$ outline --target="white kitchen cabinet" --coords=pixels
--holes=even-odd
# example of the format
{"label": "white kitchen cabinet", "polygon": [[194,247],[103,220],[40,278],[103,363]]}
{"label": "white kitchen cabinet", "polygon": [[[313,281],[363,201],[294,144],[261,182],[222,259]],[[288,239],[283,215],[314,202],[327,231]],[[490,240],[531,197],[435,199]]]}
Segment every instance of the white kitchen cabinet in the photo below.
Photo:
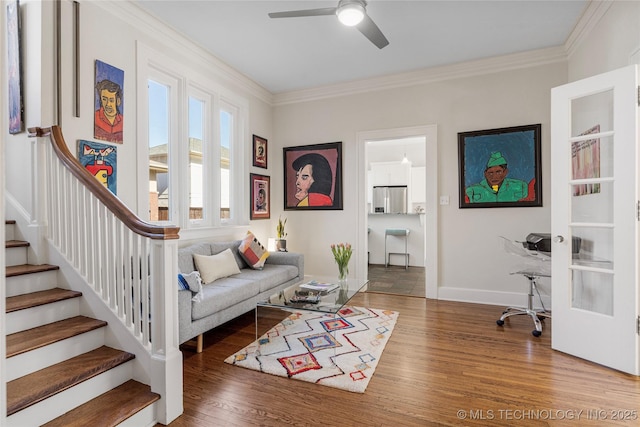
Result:
{"label": "white kitchen cabinet", "polygon": [[373,179],[372,186],[410,185],[411,181],[411,162],[403,164],[403,163],[397,161],[395,162],[371,162],[371,170]]}

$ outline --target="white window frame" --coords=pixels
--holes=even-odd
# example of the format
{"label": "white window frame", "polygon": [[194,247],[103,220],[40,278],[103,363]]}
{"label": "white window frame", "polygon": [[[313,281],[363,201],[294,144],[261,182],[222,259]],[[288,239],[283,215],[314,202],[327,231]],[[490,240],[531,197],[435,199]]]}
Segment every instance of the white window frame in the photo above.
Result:
{"label": "white window frame", "polygon": [[[209,75],[194,70],[202,69],[201,64],[191,64],[187,61],[179,61],[138,42],[137,57],[137,91],[138,147],[137,154],[138,182],[137,213],[143,218],[149,218],[148,135],[148,97],[147,82],[151,79],[164,84],[171,81],[170,132],[169,150],[170,189],[176,189],[170,197],[171,223],[181,228],[181,237],[191,238],[202,237],[203,230],[212,230],[211,235],[215,235],[215,230],[225,230],[231,227],[246,226],[250,222],[245,207],[247,196],[245,177],[245,149],[248,121],[249,104],[247,100],[222,85]],[[203,191],[203,220],[189,220],[189,179],[184,179],[189,173],[189,156],[188,147],[189,129],[188,104],[189,96],[205,101],[205,116],[203,126],[203,174],[205,183],[213,183]],[[220,108],[232,112],[234,117],[230,153],[231,170],[230,179],[230,202],[231,218],[222,220],[220,216],[220,188],[219,184],[220,168]],[[172,99],[175,92],[177,99]]]}

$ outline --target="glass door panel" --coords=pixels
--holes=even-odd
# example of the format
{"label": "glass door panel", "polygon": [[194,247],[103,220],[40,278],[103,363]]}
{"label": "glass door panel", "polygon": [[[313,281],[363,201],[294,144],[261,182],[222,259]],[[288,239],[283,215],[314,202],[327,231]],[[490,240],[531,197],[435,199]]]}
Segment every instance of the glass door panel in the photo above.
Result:
{"label": "glass door panel", "polygon": [[[606,133],[593,131],[572,139],[571,143],[572,169],[572,180],[582,180],[602,178],[613,178],[613,163],[614,155],[613,136],[610,132]],[[586,131],[597,129],[597,125]]]}
{"label": "glass door panel", "polygon": [[[592,184],[582,184],[572,185],[572,200],[571,223],[590,223],[609,224],[613,222],[613,182],[601,182]],[[594,205],[598,205],[598,209],[594,209]]]}
{"label": "glass door panel", "polygon": [[614,256],[614,228],[582,227],[578,228],[574,227],[572,231],[574,239],[573,245],[575,249],[572,258],[572,265],[585,266],[590,266],[603,269],[612,270],[614,266],[613,262]]}
{"label": "glass door panel", "polygon": [[613,130],[613,107],[614,95],[613,90],[607,90],[598,93],[573,99],[571,101],[571,136],[574,137],[584,135],[588,133],[596,133],[592,130],[595,125],[599,126],[598,132],[607,132]]}
{"label": "glass door panel", "polygon": [[609,316],[613,316],[613,275],[599,272],[580,270],[572,270],[572,291],[571,304],[573,308],[589,311]]}

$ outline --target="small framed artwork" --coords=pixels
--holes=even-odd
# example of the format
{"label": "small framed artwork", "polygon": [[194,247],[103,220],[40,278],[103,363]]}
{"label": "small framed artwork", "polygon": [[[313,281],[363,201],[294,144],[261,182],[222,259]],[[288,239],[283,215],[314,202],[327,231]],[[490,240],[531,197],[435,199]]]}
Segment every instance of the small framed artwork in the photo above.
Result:
{"label": "small framed artwork", "polygon": [[541,124],[458,133],[459,175],[459,208],[511,207],[537,207],[542,206],[541,157]]}
{"label": "small framed artwork", "polygon": [[117,147],[97,142],[80,140],[78,142],[78,160],[98,181],[115,195],[117,195]]}
{"label": "small framed artwork", "polygon": [[342,142],[329,143],[283,148],[284,154],[284,210],[343,210],[342,189]]}
{"label": "small framed artwork", "polygon": [[270,177],[256,174],[250,174],[250,191],[251,203],[250,218],[251,220],[258,219],[270,219]]}
{"label": "small framed artwork", "polygon": [[260,137],[256,135],[253,135],[253,166],[255,166],[263,168],[267,168],[267,139]]}

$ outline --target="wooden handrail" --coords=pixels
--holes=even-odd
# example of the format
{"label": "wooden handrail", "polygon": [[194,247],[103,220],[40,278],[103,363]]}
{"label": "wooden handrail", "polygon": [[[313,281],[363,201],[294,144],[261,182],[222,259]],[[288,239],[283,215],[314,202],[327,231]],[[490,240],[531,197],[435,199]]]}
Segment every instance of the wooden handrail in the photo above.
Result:
{"label": "wooden handrail", "polygon": [[124,225],[137,234],[156,240],[161,240],[178,239],[180,228],[175,226],[161,226],[150,224],[142,220],[134,213],[118,198],[96,180],[94,176],[82,166],[69,150],[59,126],[55,125],[48,128],[32,127],[28,129],[30,137],[40,137],[49,136],[55,153],[68,170],[90,190],[116,217],[120,219]]}

